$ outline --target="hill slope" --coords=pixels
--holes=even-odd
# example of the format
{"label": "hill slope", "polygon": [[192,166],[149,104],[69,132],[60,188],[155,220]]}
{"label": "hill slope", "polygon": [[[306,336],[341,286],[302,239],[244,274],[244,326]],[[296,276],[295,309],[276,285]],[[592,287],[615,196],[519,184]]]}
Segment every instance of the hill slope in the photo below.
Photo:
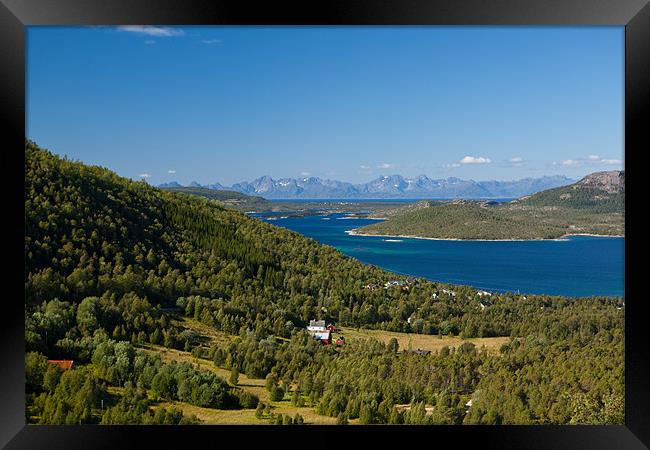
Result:
{"label": "hill slope", "polygon": [[373,224],[354,230],[356,234],[394,235],[449,239],[550,239],[573,234],[624,235],[624,172],[599,172],[588,176],[572,185],[544,191],[506,203],[471,201],[429,202],[427,207],[412,211],[394,211],[386,221]]}
{"label": "hill slope", "polygon": [[545,206],[584,209],[600,213],[622,213],[624,209],[625,192],[624,185],[625,178],[623,171],[610,171],[590,174],[572,185],[546,190],[518,200],[517,203],[528,206]]}
{"label": "hill slope", "polygon": [[206,198],[212,200],[218,201],[225,206],[229,206],[241,211],[265,211],[272,210],[275,205],[270,201],[258,196],[252,196],[229,190],[219,190],[210,188],[200,187],[163,186],[159,188],[172,192],[182,193]]}
{"label": "hill slope", "polygon": [[[304,307],[304,295],[315,296],[322,289],[321,296],[346,297],[365,284],[386,276],[386,272],[360,263],[297,233],[271,225],[198,197],[178,194],[119,177],[108,170],[63,160],[29,143],[26,150],[26,251],[28,302],[35,304],[58,296],[79,299],[92,295],[100,295],[108,288],[120,294],[135,289],[138,293],[158,302],[174,305],[177,297],[185,295],[202,295],[210,297],[246,297],[248,292],[265,291],[267,303],[278,301],[281,308],[293,300],[286,293],[291,291],[303,311],[299,313],[306,320],[320,313],[316,305]],[[257,309],[252,307],[246,314],[253,317]],[[299,281],[305,277],[310,281],[306,284]],[[287,318],[276,310],[275,316]],[[354,283],[350,282],[351,273],[355,275]]]}

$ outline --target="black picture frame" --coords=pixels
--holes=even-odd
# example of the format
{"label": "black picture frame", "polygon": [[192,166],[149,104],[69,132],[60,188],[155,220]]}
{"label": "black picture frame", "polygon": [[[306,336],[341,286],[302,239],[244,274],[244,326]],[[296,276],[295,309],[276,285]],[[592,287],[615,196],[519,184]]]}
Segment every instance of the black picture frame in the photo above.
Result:
{"label": "black picture frame", "polygon": [[[83,448],[179,447],[206,442],[213,446],[248,444],[254,439],[263,445],[301,446],[315,443],[347,447],[348,439],[363,438],[365,447],[397,438],[407,445],[441,445],[539,449],[544,448],[647,448],[650,444],[650,369],[642,294],[635,268],[640,267],[641,249],[636,243],[640,236],[632,226],[642,213],[628,208],[643,170],[636,162],[648,146],[647,120],[650,95],[650,7],[647,0],[586,1],[582,0],[403,0],[399,1],[369,0],[286,3],[210,0],[157,0],[0,0],[0,80],[2,120],[11,131],[3,136],[2,166],[12,181],[6,181],[3,199],[11,212],[2,220],[16,236],[6,236],[7,284],[16,289],[16,294],[4,297],[0,345],[4,363],[0,367],[0,444],[12,449],[60,448],[70,449]],[[536,426],[340,427],[178,426],[174,427],[92,426],[25,426],[24,357],[24,304],[20,296],[24,289],[24,268],[16,261],[24,260],[24,242],[17,238],[24,230],[24,175],[25,101],[25,27],[33,25],[126,25],[130,24],[203,25],[612,25],[625,26],[625,152],[627,184],[633,183],[632,197],[626,196],[626,279],[625,356],[626,422],[625,426]],[[225,436],[237,439],[229,444]]]}

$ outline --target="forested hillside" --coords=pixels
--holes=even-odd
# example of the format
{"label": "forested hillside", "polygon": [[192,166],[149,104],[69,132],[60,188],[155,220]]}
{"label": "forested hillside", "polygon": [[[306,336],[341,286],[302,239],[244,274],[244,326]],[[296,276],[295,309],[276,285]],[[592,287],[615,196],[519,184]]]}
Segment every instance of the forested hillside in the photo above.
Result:
{"label": "forested hillside", "polygon": [[515,202],[524,205],[550,207],[559,207],[590,210],[595,213],[623,213],[625,206],[625,179],[624,172],[614,171],[610,172],[600,172],[594,173],[569,186],[545,190],[521,199]]}
{"label": "forested hillside", "polygon": [[[487,303],[474,289],[409,279],[361,263],[301,235],[260,221],[202,198],[162,190],[119,177],[108,170],[60,158],[27,141],[25,177],[25,299],[27,394],[27,421],[43,423],[192,423],[198,420],[182,412],[182,404],[222,410],[263,408],[260,399],[236,384],[239,371],[252,378],[266,378],[271,398],[284,398],[313,407],[318,414],[364,423],[623,423],[623,313],[621,299],[574,299],[513,295],[492,295]],[[372,340],[338,348],[320,346],[302,330],[310,319],[321,318],[345,326],[464,337],[512,336],[497,356],[470,345],[430,355],[411,355]],[[183,362],[163,361],[160,355],[140,348],[144,346],[186,351],[233,372],[229,381],[203,368]],[[212,342],[207,352],[196,334],[177,325],[185,317],[227,336],[227,343]],[[47,359],[74,359],[77,368],[61,371]],[[410,288],[368,288],[390,280],[404,281]],[[474,399],[468,414],[464,403]],[[179,406],[163,407],[164,401]]]}
{"label": "forested hillside", "polygon": [[241,211],[263,211],[272,210],[276,205],[270,201],[258,196],[251,196],[233,191],[212,189],[201,187],[165,187],[164,190],[198,196],[221,202],[224,206],[230,206]]}
{"label": "forested hillside", "polygon": [[624,172],[602,172],[589,175],[573,185],[547,190],[509,202],[503,203],[478,201],[428,202],[428,207],[411,210],[406,208],[394,210],[387,221],[373,224],[354,230],[356,234],[412,236],[445,239],[552,239],[573,234],[624,235]]}

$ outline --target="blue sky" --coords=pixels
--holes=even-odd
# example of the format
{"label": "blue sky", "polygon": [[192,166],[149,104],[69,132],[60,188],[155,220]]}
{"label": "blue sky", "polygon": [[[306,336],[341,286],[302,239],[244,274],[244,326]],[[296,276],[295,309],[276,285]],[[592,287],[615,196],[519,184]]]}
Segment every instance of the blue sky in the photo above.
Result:
{"label": "blue sky", "polygon": [[620,169],[624,163],[624,27],[165,27],[29,27],[27,34],[27,135],[41,146],[89,164],[100,164],[134,180],[143,177],[153,184],[170,181],[230,184],[264,175],[279,177],[316,176],[360,183],[382,175],[394,174],[505,180],[561,174],[576,178],[594,171]]}

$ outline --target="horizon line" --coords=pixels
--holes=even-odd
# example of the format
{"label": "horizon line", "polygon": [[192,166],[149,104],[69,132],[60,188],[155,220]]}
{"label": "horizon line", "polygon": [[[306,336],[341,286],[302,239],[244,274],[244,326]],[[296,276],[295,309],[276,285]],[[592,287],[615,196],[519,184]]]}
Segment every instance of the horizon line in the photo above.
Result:
{"label": "horizon line", "polygon": [[184,185],[177,180],[164,181],[158,184],[178,183],[183,187],[193,187],[189,185],[193,183],[199,184],[202,187],[212,184],[218,184],[224,187],[231,187],[237,184],[248,183],[267,177],[273,181],[290,180],[299,180],[316,179],[326,181],[333,181],[350,184],[354,186],[364,184],[383,178],[388,178],[396,176],[406,180],[413,179],[424,176],[430,180],[444,180],[455,179],[463,181],[469,181],[478,183],[485,182],[514,182],[526,180],[534,180],[549,177],[562,177],[572,181],[576,181],[594,173],[605,172],[624,172],[624,169],[615,169],[613,170],[607,170],[591,172],[583,176],[576,178],[562,174],[546,175],[542,175],[537,177],[531,176],[509,180],[497,179],[489,179],[477,180],[470,178],[462,178],[455,176],[450,176],[443,178],[432,178],[425,174],[421,174],[413,177],[405,176],[398,174],[384,175],[380,175],[364,182],[353,182],[332,178],[326,178],[315,176],[286,176],[275,178],[269,175],[262,175],[248,180],[244,180],[227,185],[221,183],[217,181],[205,183],[200,183],[195,180],[190,181],[188,184]]}

